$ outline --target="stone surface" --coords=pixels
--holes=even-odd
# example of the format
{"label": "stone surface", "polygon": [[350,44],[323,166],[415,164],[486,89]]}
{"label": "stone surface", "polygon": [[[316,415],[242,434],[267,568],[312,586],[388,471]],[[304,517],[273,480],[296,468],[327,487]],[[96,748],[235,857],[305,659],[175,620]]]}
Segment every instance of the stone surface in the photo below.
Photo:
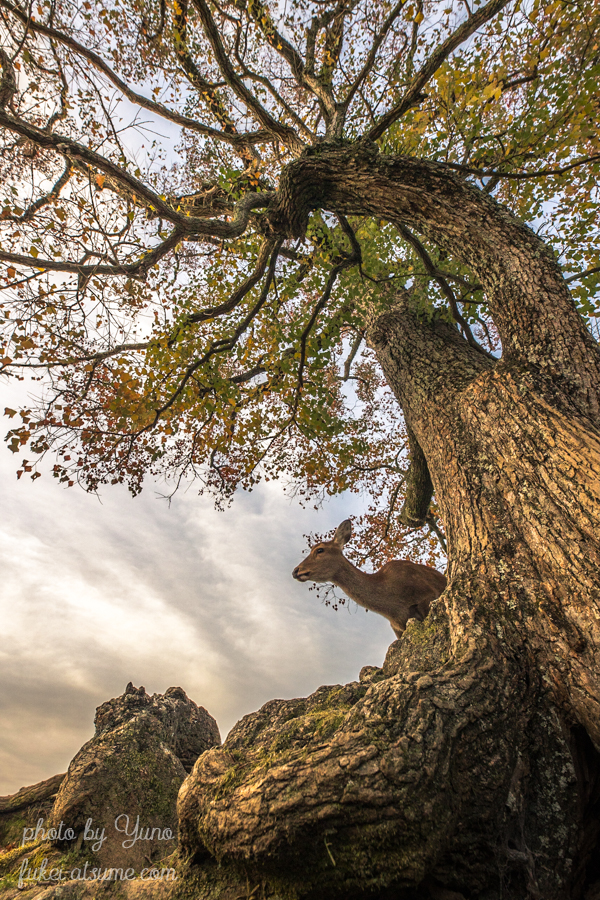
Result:
{"label": "stone surface", "polygon": [[21,788],[16,794],[0,797],[0,850],[10,850],[16,847],[23,841],[24,831],[28,828],[27,835],[35,828],[40,819],[46,820],[51,812],[56,796],[61,784],[65,777],[65,773],[61,773],[34,785]]}
{"label": "stone surface", "polygon": [[[124,694],[99,706],[95,717],[96,733],[74,757],[59,791],[49,824],[57,828],[63,823],[62,833],[54,843],[63,849],[73,843],[94,857],[100,865],[133,868],[136,872],[173,852],[176,846],[177,829],[176,800],[179,788],[197,758],[205,751],[221,744],[217,724],[207,711],[190,700],[180,687],[169,688],[164,695],[148,695],[143,687],[137,688],[129,683]],[[73,832],[65,838],[68,827]]]}

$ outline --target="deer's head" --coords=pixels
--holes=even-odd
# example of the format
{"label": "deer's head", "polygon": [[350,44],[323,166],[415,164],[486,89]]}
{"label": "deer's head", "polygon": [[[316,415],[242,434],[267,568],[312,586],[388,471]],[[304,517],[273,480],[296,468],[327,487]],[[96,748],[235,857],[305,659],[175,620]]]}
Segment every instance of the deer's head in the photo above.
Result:
{"label": "deer's head", "polygon": [[344,520],[338,527],[332,540],[316,544],[306,558],[294,569],[292,574],[295,579],[302,582],[309,580],[316,582],[328,582],[333,580],[343,558],[342,548],[351,537],[352,527],[350,520]]}

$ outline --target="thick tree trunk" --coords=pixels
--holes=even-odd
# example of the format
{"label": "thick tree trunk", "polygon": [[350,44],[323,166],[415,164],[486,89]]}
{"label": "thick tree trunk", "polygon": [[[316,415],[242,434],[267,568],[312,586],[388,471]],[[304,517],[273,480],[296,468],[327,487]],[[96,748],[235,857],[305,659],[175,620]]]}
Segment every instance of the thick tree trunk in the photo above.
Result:
{"label": "thick tree trunk", "polygon": [[[235,730],[222,748],[203,755],[180,795],[182,845],[199,860],[214,857],[271,890],[308,897],[435,897],[440,884],[479,900],[576,900],[600,874],[595,861],[600,823],[600,355],[577,313],[551,254],[533,233],[491,200],[438,165],[379,156],[371,145],[319,148],[287,168],[271,218],[274,231],[301,234],[309,210],[317,206],[346,214],[373,214],[415,228],[469,264],[483,283],[503,345],[503,359],[497,364],[468,345],[450,325],[418,318],[408,293],[395,294],[383,309],[365,311],[366,332],[425,458],[448,535],[450,584],[423,624],[413,623],[391,648],[382,674],[363,690],[347,685],[344,702],[311,698],[263,711]],[[314,717],[341,706],[344,711],[330,730],[321,731]]]}
{"label": "thick tree trunk", "polygon": [[292,231],[301,230],[308,210],[315,205],[347,214],[375,215],[416,228],[470,266],[485,288],[490,310],[501,337],[504,357],[497,365],[469,346],[455,330],[440,323],[429,325],[410,310],[410,296],[396,297],[394,308],[383,314],[367,309],[370,340],[426,459],[448,534],[451,581],[466,586],[470,579],[485,583],[485,596],[497,595],[501,620],[526,638],[565,709],[584,727],[600,752],[600,351],[579,316],[552,253],[534,233],[485,194],[460,180],[441,164],[379,155],[372,145],[317,149],[288,167],[280,188],[280,209],[285,211]]}
{"label": "thick tree trunk", "polygon": [[[505,646],[526,649],[569,720],[583,725],[596,747],[600,750],[600,514],[600,440],[595,428],[578,412],[571,411],[546,379],[505,361],[492,366],[465,344],[457,349],[466,357],[460,364],[456,358],[456,337],[446,325],[428,326],[411,313],[409,298],[402,297],[395,310],[379,317],[370,329],[370,338],[389,382],[401,402],[425,454],[448,536],[451,589],[444,596],[456,633],[481,631],[478,622],[501,632]],[[454,376],[461,370],[460,384]]]}

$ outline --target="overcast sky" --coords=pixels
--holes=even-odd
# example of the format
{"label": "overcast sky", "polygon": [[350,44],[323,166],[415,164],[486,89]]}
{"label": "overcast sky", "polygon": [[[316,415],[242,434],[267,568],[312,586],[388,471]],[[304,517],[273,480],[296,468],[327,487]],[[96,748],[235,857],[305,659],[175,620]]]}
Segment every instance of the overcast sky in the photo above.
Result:
{"label": "overcast sky", "polygon": [[[143,494],[133,500],[123,487],[106,487],[100,501],[77,488],[65,489],[46,472],[34,483],[15,474],[21,460],[0,443],[0,472],[3,514],[0,523],[0,794],[5,795],[65,770],[79,747],[92,736],[95,707],[123,692],[129,680],[153,693],[177,684],[217,719],[223,739],[237,719],[271,699],[305,696],[321,685],[353,681],[364,664],[381,664],[393,634],[386,620],[350,604],[337,612],[321,603],[313,590],[292,580],[291,571],[307,551],[303,534],[334,528],[341,520],[360,511],[355,497],[339,498],[319,511],[303,509],[285,497],[278,483],[270,483],[250,494],[240,493],[228,511],[216,512],[208,499],[199,497],[193,487],[177,495],[170,507],[156,496],[161,486],[149,482]],[[0,411],[16,402],[14,394],[0,386]],[[11,421],[2,417],[3,436]]]}

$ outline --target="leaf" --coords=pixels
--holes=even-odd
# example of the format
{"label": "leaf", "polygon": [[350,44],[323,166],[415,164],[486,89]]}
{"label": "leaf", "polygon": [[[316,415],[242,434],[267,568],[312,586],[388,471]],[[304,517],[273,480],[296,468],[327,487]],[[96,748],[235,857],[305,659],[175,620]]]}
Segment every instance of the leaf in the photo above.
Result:
{"label": "leaf", "polygon": [[95,180],[100,190],[102,189],[105,182],[105,175],[101,173],[97,173],[95,177]]}

